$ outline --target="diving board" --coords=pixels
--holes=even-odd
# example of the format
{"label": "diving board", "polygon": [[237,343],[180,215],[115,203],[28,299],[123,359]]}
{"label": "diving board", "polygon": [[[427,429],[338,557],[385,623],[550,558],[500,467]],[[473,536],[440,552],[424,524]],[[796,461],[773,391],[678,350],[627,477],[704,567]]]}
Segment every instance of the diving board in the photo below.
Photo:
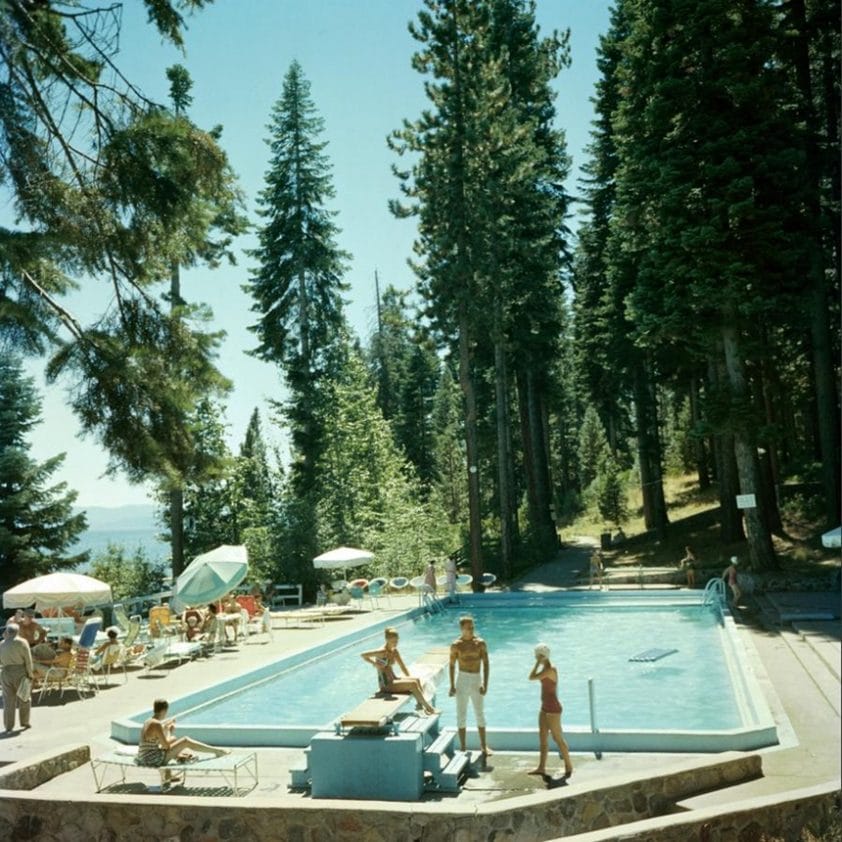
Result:
{"label": "diving board", "polygon": [[[338,723],[341,728],[361,727],[366,728],[386,728],[403,706],[413,697],[409,693],[397,694],[380,691],[366,699],[350,711],[341,716]],[[431,700],[435,693],[436,687],[440,680],[449,661],[449,647],[437,647],[428,651],[412,664],[409,670],[411,676],[419,678],[424,689],[425,696]]]}
{"label": "diving board", "polygon": [[657,648],[653,648],[644,651],[636,655],[629,658],[629,662],[654,662],[678,652],[678,650],[673,648],[669,649]]}
{"label": "diving board", "polygon": [[407,694],[400,694],[378,693],[365,700],[351,711],[341,716],[338,724],[344,728],[362,727],[371,728],[383,728],[390,724],[398,712],[412,697]]}
{"label": "diving board", "polygon": [[[415,699],[410,693],[400,694],[381,691],[363,700],[336,721],[334,732],[318,732],[305,751],[305,766],[290,770],[291,785],[296,788],[309,788],[313,797],[389,800],[420,800],[428,785],[443,791],[458,791],[459,780],[468,762],[468,756],[452,751],[453,733],[439,734],[439,715],[422,716],[400,710]],[[449,661],[449,647],[438,647],[428,651],[409,667],[410,675],[419,678],[430,701]]]}

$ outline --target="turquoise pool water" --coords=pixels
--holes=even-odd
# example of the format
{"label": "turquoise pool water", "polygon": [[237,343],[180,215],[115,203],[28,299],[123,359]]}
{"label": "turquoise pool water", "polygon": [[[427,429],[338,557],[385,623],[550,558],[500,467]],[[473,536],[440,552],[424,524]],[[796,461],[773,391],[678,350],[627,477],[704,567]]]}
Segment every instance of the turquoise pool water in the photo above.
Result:
{"label": "turquoise pool water", "polygon": [[[474,616],[478,633],[488,642],[491,669],[486,708],[489,729],[533,729],[537,718],[539,688],[526,678],[533,664],[532,649],[537,642],[549,643],[560,677],[559,695],[564,706],[563,722],[566,728],[590,728],[588,678],[594,681],[598,725],[602,729],[721,731],[741,727],[743,721],[722,642],[723,623],[719,612],[698,605],[667,604],[625,605],[617,601],[564,601],[533,599],[483,605],[479,600],[464,612]],[[327,726],[376,688],[375,671],[358,656],[361,652],[380,645],[383,630],[378,631],[285,671],[281,665],[277,674],[178,714],[182,726]],[[434,615],[396,623],[401,635],[400,651],[408,666],[430,648],[448,645],[458,635],[458,618],[463,610],[456,606]],[[454,702],[448,698],[446,676],[437,696],[444,727],[455,725]],[[675,648],[679,651],[653,663],[629,662],[633,655],[654,648]]]}
{"label": "turquoise pool water", "polygon": [[[481,594],[460,596],[461,604],[429,617],[418,608],[377,621],[370,629],[357,629],[336,640],[296,651],[274,662],[170,701],[170,712],[178,716],[181,732],[215,745],[308,747],[316,734],[332,731],[337,719],[373,692],[377,683],[373,669],[360,659],[360,652],[381,645],[383,627],[396,624],[401,632],[401,651],[408,665],[431,648],[447,647],[458,634],[458,616],[464,612],[476,617],[478,632],[488,641],[491,658],[491,678],[487,704],[489,737],[495,750],[537,751],[538,688],[527,680],[536,642],[548,642],[561,675],[560,696],[565,707],[563,721],[571,751],[714,752],[757,749],[778,743],[777,727],[753,667],[760,665],[752,647],[720,605],[703,606],[700,591],[630,591]],[[135,745],[148,709],[111,722],[111,737]],[[444,729],[454,725],[454,701],[447,696],[446,678],[437,695]],[[654,663],[632,663],[629,658],[652,648],[674,649],[678,652]],[[595,719],[590,719],[589,678],[595,688]],[[468,728],[468,747],[477,749],[475,728]]]}

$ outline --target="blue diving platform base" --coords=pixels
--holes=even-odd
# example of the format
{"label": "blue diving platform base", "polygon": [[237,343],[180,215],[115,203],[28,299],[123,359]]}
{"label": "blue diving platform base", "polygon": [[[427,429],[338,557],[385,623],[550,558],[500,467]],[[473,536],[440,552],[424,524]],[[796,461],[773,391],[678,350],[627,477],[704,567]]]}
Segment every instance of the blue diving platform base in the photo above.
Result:
{"label": "blue diving platform base", "polygon": [[[439,714],[423,716],[400,711],[412,700],[411,696],[380,691],[340,717],[333,732],[318,732],[305,750],[306,766],[291,770],[291,787],[310,788],[312,797],[406,801],[418,801],[428,789],[444,792],[458,792],[461,778],[469,761],[468,753],[453,751],[454,730],[439,731]],[[423,681],[427,698],[434,698],[436,684],[441,678],[449,658],[449,649],[440,647],[429,651],[411,668],[411,673]]]}
{"label": "blue diving platform base", "polygon": [[401,733],[383,736],[349,734],[319,733],[311,741],[309,749],[309,765],[312,797],[414,801],[420,800],[424,790],[423,761],[423,735],[419,733]]}
{"label": "blue diving platform base", "polygon": [[291,787],[296,788],[310,788],[312,797],[396,801],[419,801],[426,791],[457,792],[470,760],[469,753],[452,749],[456,733],[450,729],[439,731],[438,716],[424,717],[405,714],[393,721],[391,728],[373,729],[355,728],[315,734],[305,752],[306,767],[291,770]]}

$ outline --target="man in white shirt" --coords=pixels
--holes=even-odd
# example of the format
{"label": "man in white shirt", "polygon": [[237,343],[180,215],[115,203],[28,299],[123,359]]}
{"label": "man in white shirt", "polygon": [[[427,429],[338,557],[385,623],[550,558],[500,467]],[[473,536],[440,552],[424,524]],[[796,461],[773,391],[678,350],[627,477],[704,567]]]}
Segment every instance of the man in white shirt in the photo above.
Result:
{"label": "man in white shirt", "polygon": [[25,730],[30,728],[30,716],[31,702],[27,693],[25,700],[18,697],[18,693],[21,683],[25,678],[31,681],[33,676],[33,663],[29,643],[18,635],[19,627],[16,623],[11,622],[6,625],[0,645],[0,667],[2,667],[2,677],[0,683],[2,687],[4,723],[5,733],[9,734],[13,731],[15,722],[15,712],[17,708],[21,728]]}

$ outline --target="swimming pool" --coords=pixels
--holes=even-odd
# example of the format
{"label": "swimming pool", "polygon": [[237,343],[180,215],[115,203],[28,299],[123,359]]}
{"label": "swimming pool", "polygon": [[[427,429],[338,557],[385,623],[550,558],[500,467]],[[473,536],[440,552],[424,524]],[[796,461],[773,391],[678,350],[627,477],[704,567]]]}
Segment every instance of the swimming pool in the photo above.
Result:
{"label": "swimming pool", "polygon": [[[307,745],[315,732],[332,729],[332,722],[374,690],[374,671],[358,657],[360,652],[380,645],[385,625],[399,626],[403,659],[409,664],[432,647],[446,646],[458,635],[458,616],[465,611],[475,618],[478,633],[487,640],[491,659],[491,678],[486,704],[490,742],[498,749],[531,750],[537,748],[538,687],[527,679],[536,642],[548,642],[559,673],[565,730],[572,750],[707,751],[754,748],[777,743],[775,727],[730,617],[700,603],[699,592],[638,592],[475,595],[461,598],[461,604],[434,615],[410,612],[171,703],[184,733],[225,745]],[[444,728],[454,726],[454,701],[448,699],[446,676],[437,695]],[[112,724],[112,735],[130,742],[145,713]],[[679,650],[650,664],[630,661],[633,656],[654,648]]]}

